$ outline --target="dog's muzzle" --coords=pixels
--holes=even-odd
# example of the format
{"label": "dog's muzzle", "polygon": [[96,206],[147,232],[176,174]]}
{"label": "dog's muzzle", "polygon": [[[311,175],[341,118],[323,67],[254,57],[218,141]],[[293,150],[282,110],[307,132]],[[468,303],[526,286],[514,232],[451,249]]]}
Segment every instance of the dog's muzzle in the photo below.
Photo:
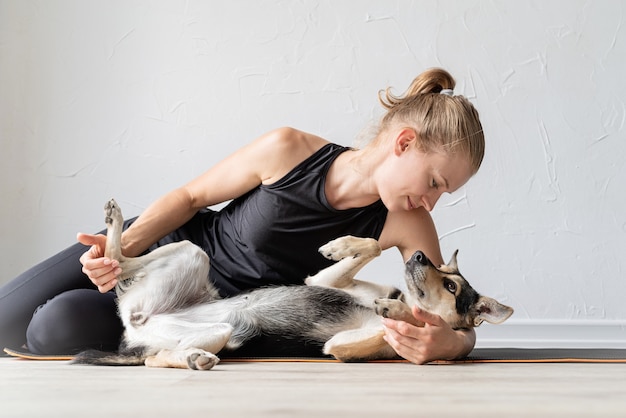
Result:
{"label": "dog's muzzle", "polygon": [[415,283],[425,280],[426,276],[425,272],[427,267],[431,266],[431,263],[427,256],[421,251],[416,251],[406,263],[405,267],[406,269],[406,277],[408,281],[410,277],[410,280]]}
{"label": "dog's muzzle", "polygon": [[421,264],[422,266],[426,266],[429,264],[429,260],[423,252],[418,250],[412,255],[411,260],[414,262]]}

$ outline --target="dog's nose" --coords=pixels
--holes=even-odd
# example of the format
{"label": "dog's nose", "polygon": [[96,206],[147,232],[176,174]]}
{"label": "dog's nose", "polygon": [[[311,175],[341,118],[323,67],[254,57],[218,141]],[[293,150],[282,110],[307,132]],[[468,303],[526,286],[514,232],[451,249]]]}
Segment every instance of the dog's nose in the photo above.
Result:
{"label": "dog's nose", "polygon": [[427,265],[428,263],[428,259],[425,254],[421,251],[416,251],[412,257],[413,260],[423,265]]}

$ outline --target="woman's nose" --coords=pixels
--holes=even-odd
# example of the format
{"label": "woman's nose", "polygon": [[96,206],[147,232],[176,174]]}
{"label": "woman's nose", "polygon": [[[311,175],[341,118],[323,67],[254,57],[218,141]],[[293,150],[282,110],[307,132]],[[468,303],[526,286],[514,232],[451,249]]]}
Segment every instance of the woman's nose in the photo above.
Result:
{"label": "woman's nose", "polygon": [[433,207],[430,203],[428,198],[425,195],[422,199],[422,204],[425,209],[430,212],[432,211]]}
{"label": "woman's nose", "polygon": [[430,195],[424,195],[422,198],[422,203],[425,209],[430,212],[433,210],[436,204],[441,196],[442,193],[437,192]]}

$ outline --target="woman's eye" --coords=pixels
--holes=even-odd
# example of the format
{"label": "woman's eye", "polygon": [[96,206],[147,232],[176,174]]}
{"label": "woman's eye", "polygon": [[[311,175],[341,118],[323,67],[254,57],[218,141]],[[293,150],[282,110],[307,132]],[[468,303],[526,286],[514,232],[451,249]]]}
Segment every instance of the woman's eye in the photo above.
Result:
{"label": "woman's eye", "polygon": [[454,294],[456,292],[457,288],[457,286],[455,282],[450,280],[446,280],[444,284],[447,290],[452,293]]}
{"label": "woman's eye", "polygon": [[436,190],[439,187],[438,184],[434,178],[431,183],[431,187],[435,188]]}

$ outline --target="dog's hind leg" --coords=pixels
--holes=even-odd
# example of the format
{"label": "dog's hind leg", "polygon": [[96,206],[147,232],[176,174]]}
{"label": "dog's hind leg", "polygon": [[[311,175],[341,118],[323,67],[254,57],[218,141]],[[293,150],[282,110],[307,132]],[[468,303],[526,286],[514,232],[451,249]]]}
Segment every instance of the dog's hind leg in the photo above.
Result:
{"label": "dog's hind leg", "polygon": [[332,355],[339,360],[345,362],[384,359],[392,359],[397,357],[395,351],[383,340],[384,332],[380,327],[367,327],[339,332],[326,342],[324,346],[323,353]]}
{"label": "dog's hind leg", "polygon": [[123,257],[121,251],[121,239],[123,224],[123,217],[120,209],[114,199],[112,199],[106,203],[104,208],[105,216],[105,223],[107,227],[107,240],[105,248],[105,257],[106,257],[120,261]]}
{"label": "dog's hind leg", "polygon": [[147,357],[144,364],[149,367],[176,368],[187,368],[197,370],[210,370],[220,359],[214,354],[220,351],[227,343],[232,333],[232,325],[224,323],[204,323],[200,320],[193,322],[184,321],[172,316],[178,314],[163,314],[152,317],[143,326],[128,329],[127,333],[136,344],[162,348],[157,354]]}
{"label": "dog's hind leg", "polygon": [[[163,302],[174,304],[175,308],[203,300],[210,300],[219,299],[219,294],[216,288],[208,282],[209,260],[207,254],[199,247],[188,241],[177,242],[162,246],[147,254],[137,257],[124,257],[121,252],[121,238],[123,226],[123,218],[121,209],[112,198],[105,206],[105,222],[107,226],[107,240],[105,250],[105,256],[119,261],[122,270],[117,287],[118,293],[124,293],[141,279],[149,275],[151,281],[160,280],[160,284],[152,284],[150,297],[145,299],[147,305],[151,303],[157,307],[154,311],[163,311],[171,308],[171,306],[159,306]],[[149,307],[143,306],[146,310],[150,311]]]}
{"label": "dog's hind leg", "polygon": [[144,263],[140,262],[140,258],[127,258],[122,255],[122,251],[121,238],[123,230],[123,217],[121,209],[115,200],[111,199],[106,203],[104,208],[105,218],[105,223],[107,227],[107,238],[104,255],[108,258],[118,261],[123,271],[119,279],[122,281],[132,278],[137,279],[141,278],[145,273],[142,271]]}
{"label": "dog's hind leg", "polygon": [[127,327],[126,333],[129,340],[133,341],[133,345],[164,348],[175,350],[181,350],[191,348],[197,348],[214,353],[219,352],[230,340],[233,330],[233,326],[223,322],[209,322],[206,318],[196,315],[188,308],[176,313],[164,313],[151,316],[147,321],[140,325]]}
{"label": "dog's hind leg", "polygon": [[171,368],[177,368],[197,370],[210,370],[219,362],[219,358],[212,353],[196,348],[191,348],[183,350],[170,350],[164,349],[160,351],[155,355],[146,358],[145,363],[146,367]]}

